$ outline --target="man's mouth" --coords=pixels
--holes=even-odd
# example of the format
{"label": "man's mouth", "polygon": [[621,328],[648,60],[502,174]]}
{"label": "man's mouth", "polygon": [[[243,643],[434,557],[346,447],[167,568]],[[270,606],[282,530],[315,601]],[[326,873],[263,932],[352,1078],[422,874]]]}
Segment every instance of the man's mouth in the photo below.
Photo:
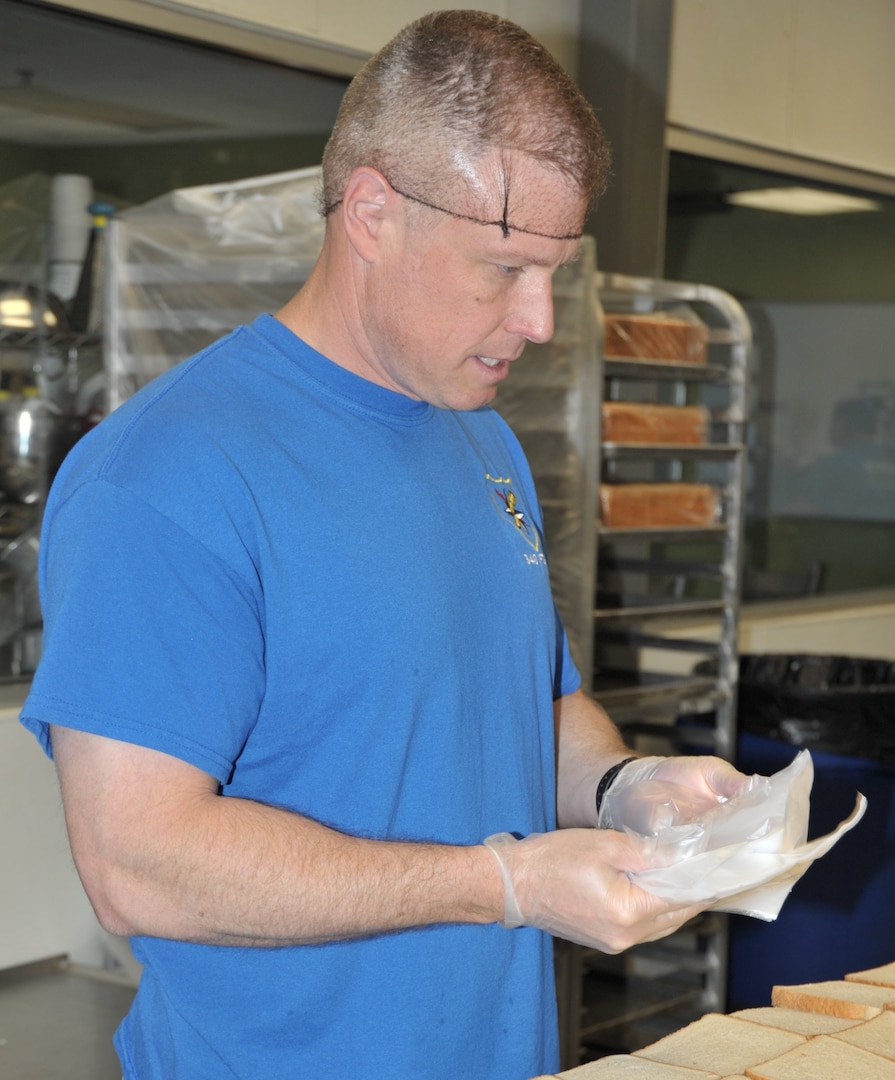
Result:
{"label": "man's mouth", "polygon": [[479,355],[477,358],[489,368],[497,368],[503,361],[502,359],[483,356]]}

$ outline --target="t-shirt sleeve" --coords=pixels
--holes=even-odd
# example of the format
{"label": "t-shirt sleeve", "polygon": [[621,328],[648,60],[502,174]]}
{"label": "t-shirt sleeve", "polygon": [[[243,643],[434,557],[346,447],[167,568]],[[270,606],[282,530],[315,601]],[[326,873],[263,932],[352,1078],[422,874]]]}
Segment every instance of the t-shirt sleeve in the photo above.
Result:
{"label": "t-shirt sleeve", "polygon": [[42,539],[40,580],[44,620],[43,655],[20,718],[50,754],[48,725],[57,724],[133,743],[176,756],[225,783],[256,719],[263,694],[263,596],[244,566],[236,570],[202,541],[136,495],[100,479],[83,485],[47,519]]}
{"label": "t-shirt sleeve", "polygon": [[558,657],[554,682],[554,700],[567,695],[578,690],[582,684],[582,679],[579,671],[571,655],[568,638],[564,628],[560,614],[557,609],[556,614],[557,639],[558,643]]}

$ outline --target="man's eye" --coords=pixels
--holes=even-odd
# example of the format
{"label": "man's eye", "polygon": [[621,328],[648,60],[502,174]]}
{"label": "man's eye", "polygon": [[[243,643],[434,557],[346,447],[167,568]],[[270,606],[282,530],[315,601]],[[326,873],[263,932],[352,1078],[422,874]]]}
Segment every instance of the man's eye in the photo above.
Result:
{"label": "man's eye", "polygon": [[520,266],[514,266],[498,264],[497,268],[500,273],[506,276],[513,276],[521,273],[523,268]]}

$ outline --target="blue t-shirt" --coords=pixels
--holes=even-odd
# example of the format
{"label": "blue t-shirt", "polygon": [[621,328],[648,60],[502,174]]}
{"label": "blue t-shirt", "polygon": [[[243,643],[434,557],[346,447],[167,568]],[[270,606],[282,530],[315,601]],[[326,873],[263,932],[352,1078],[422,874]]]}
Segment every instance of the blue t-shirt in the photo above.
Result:
{"label": "blue t-shirt", "polygon": [[[546,831],[555,827],[553,700],[580,684],[552,601],[534,484],[516,438],[493,410],[443,411],[361,379],[315,352],[270,316],[263,316],[154,381],[79,443],[59,472],[47,506],[41,552],[45,650],[21,719],[49,750],[47,724],[77,728],[174,754],[218,779],[222,793],[282,806],[354,835],[475,845],[490,833]],[[274,949],[217,947],[143,937],[132,943],[145,971],[132,1009],[115,1038],[127,1078],[193,1080],[226,1077],[302,1080],[342,1074],[373,1080],[519,1080],[558,1068],[551,940],[536,929],[443,925],[342,943]]]}

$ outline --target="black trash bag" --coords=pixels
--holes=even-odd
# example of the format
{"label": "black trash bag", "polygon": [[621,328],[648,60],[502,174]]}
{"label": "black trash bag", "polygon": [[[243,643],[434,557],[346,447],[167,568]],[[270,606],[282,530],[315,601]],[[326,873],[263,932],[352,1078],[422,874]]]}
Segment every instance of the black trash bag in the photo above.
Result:
{"label": "black trash bag", "polygon": [[895,762],[895,662],[888,660],[801,654],[741,655],[738,694],[738,724],[740,731],[761,735],[798,747],[885,762]]}

